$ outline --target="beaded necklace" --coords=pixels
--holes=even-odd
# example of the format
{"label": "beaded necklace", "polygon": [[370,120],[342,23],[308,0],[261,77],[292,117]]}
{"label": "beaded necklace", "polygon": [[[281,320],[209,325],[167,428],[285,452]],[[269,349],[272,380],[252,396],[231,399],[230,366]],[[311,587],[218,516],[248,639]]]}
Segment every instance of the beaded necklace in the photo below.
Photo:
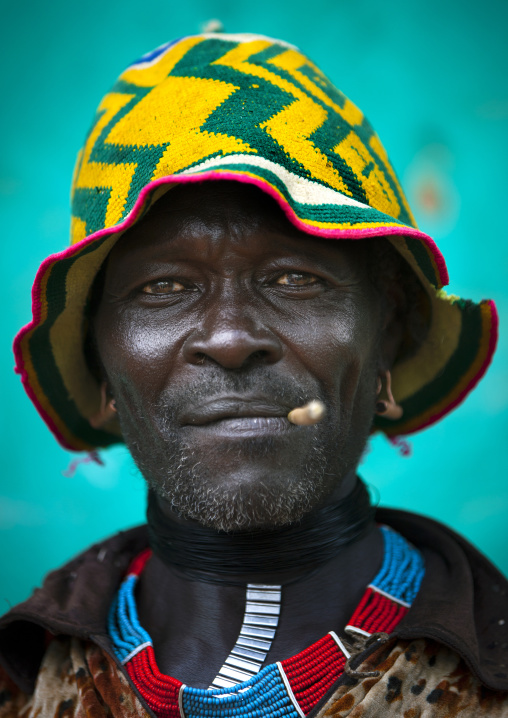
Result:
{"label": "beaded necklace", "polygon": [[[343,673],[345,664],[350,655],[340,638],[332,631],[303,651],[292,657],[266,666],[249,679],[233,686],[220,689],[201,689],[191,687],[159,671],[155,659],[151,638],[139,623],[134,595],[135,585],[151,553],[148,548],[134,559],[111,607],[108,626],[115,653],[148,706],[160,718],[304,718],[320,700]],[[389,634],[406,614],[419,589],[424,573],[423,560],[420,553],[396,532],[383,525],[381,529],[384,541],[384,555],[382,567],[365,592],[345,629],[347,633],[368,636],[381,631]]]}

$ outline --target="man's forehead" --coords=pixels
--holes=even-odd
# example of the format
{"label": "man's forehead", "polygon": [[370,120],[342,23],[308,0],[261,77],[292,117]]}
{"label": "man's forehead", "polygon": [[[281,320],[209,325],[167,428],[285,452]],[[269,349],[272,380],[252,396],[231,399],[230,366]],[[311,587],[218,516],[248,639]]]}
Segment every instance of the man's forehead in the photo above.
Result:
{"label": "man's forehead", "polygon": [[184,222],[189,219],[198,220],[202,218],[210,223],[215,221],[222,223],[247,219],[251,222],[285,228],[288,233],[299,233],[299,231],[288,219],[278,203],[267,193],[253,185],[241,182],[228,180],[214,181],[173,185],[154,202],[142,222],[144,223],[162,215],[172,222]]}
{"label": "man's forehead", "polygon": [[290,255],[296,253],[315,259],[331,257],[341,254],[360,254],[362,242],[344,240],[340,241],[315,237],[299,229],[291,223],[277,202],[265,192],[251,185],[232,181],[217,181],[175,186],[157,199],[141,222],[124,234],[111,253],[113,260],[129,255],[138,258],[154,253],[168,250],[186,255],[201,254],[213,240],[220,241],[226,236],[231,244],[236,245],[240,251],[244,248],[250,252],[268,252],[272,255]]}

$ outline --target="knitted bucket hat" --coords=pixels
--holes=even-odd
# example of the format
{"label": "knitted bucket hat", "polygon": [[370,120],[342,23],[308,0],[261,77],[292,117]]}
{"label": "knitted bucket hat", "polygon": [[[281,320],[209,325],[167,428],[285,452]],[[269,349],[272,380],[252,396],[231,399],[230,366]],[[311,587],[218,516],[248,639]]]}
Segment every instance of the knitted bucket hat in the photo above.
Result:
{"label": "knitted bucket hat", "polygon": [[146,55],[127,69],[101,103],[94,123],[79,156],[73,182],[71,247],[44,260],[38,272],[33,289],[33,320],[19,332],[14,345],[17,368],[29,396],[60,443],[71,450],[87,450],[122,441],[119,424],[112,422],[107,429],[93,429],[88,421],[100,407],[100,386],[88,368],[84,353],[88,299],[93,280],[111,248],[125,230],[138,221],[154,200],[174,184],[226,179],[252,184],[274,197],[294,225],[311,236],[335,239],[387,238],[415,272],[428,295],[431,309],[429,334],[414,356],[395,362],[392,372],[392,391],[405,412],[397,422],[377,417],[375,426],[390,435],[412,433],[435,422],[461,402],[485,372],[496,346],[497,316],[493,301],[472,302],[442,292],[449,280],[444,259],[432,239],[418,229],[384,148],[361,111],[333,86],[320,70],[293,46],[258,35],[201,34],[173,41]]}

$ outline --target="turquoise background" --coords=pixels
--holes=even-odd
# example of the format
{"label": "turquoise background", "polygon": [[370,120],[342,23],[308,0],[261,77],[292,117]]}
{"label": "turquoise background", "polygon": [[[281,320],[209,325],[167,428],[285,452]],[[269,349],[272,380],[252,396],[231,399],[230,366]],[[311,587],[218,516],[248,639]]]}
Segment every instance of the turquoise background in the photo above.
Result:
{"label": "turquoise background", "polygon": [[73,457],[57,445],[29,402],[12,370],[11,338],[30,317],[30,289],[37,267],[47,255],[66,246],[68,233],[68,191],[74,160],[101,97],[125,67],[143,53],[172,38],[198,31],[203,22],[219,17],[228,32],[251,31],[282,38],[301,47],[367,115],[378,132],[406,188],[420,226],[435,237],[447,259],[452,279],[450,291],[478,300],[486,296],[496,299],[502,323],[499,350],[486,379],[463,405],[440,424],[412,438],[413,456],[405,459],[380,436],[374,439],[361,471],[383,504],[408,508],[444,520],[468,537],[508,573],[508,435],[508,343],[505,329],[508,310],[506,219],[508,157],[507,4],[500,1],[428,0],[424,2],[358,0],[354,3],[328,0],[242,3],[225,0],[150,0],[146,2],[91,0],[77,4],[54,0],[50,3],[2,3],[1,53],[2,87],[0,182],[2,297],[0,357],[3,381],[0,496],[0,613],[29,594],[45,573],[93,541],[143,520],[145,489],[123,447],[104,452],[105,469],[91,463],[79,465],[72,479],[62,475]]}

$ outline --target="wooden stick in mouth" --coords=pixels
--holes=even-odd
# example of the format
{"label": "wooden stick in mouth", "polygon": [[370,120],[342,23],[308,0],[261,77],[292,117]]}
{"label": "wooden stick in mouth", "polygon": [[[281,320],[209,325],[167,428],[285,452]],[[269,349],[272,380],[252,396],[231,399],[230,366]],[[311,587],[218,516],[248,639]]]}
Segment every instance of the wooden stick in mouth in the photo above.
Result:
{"label": "wooden stick in mouth", "polygon": [[301,407],[298,407],[290,411],[287,417],[290,422],[296,425],[313,425],[319,423],[324,418],[326,411],[325,405],[319,400],[313,400]]}

